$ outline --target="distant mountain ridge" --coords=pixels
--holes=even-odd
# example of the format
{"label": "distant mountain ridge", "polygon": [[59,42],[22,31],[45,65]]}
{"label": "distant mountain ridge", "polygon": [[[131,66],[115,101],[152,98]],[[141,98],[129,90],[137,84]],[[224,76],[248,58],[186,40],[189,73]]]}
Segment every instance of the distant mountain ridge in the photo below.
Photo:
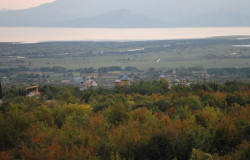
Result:
{"label": "distant mountain ridge", "polygon": [[23,27],[97,27],[120,28],[132,28],[165,27],[233,27],[237,26],[239,27],[250,26],[250,11],[247,7],[250,6],[250,1],[246,0],[239,0],[236,2],[232,0],[219,0],[221,1],[214,0],[206,1],[188,0],[190,1],[182,0],[175,1],[171,0],[121,0],[57,0],[57,1],[32,8],[21,10],[0,11],[0,26]]}
{"label": "distant mountain ridge", "polygon": [[136,15],[131,12],[131,11],[125,9],[121,9],[119,10],[113,11],[101,14],[101,15],[96,16],[89,18],[79,18],[67,21],[59,22],[58,23],[53,25],[53,26],[64,27],[93,27],[112,28],[140,28],[147,27],[153,28],[158,27],[167,26],[167,24],[158,20],[146,17],[147,16]]}

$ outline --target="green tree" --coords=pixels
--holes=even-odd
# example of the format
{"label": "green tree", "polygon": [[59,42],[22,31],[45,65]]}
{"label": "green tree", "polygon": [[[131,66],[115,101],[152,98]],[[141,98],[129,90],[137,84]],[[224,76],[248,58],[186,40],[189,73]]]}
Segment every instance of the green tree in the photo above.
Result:
{"label": "green tree", "polygon": [[34,116],[27,113],[26,113],[19,109],[13,109],[5,114],[5,119],[4,117],[0,115],[0,122],[1,120],[0,127],[0,142],[1,140],[0,146],[0,150],[3,149],[7,149],[11,148],[16,147],[23,141],[27,140],[29,134],[25,133],[26,128],[27,129],[31,126],[34,121]]}
{"label": "green tree", "polygon": [[192,149],[192,152],[190,160],[207,160],[212,159],[212,156],[210,154],[206,153],[201,150],[197,149]]}
{"label": "green tree", "polygon": [[152,137],[151,138],[148,143],[146,149],[147,147],[147,153],[146,151],[147,157],[148,159],[168,160],[172,160],[175,156],[175,151],[174,147],[171,143],[171,141],[166,137],[168,136],[162,135],[156,135]]}
{"label": "green tree", "polygon": [[115,125],[120,125],[118,124],[128,120],[129,117],[127,111],[126,113],[126,109],[123,103],[122,102],[118,102],[115,106],[111,107],[110,106],[107,110],[106,108],[106,115],[109,122]]}
{"label": "green tree", "polygon": [[64,104],[63,107],[60,108],[55,117],[55,121],[58,126],[61,127],[62,127],[65,122],[68,121],[74,121],[76,122],[78,126],[84,126],[86,122],[86,120],[92,113],[92,109],[89,105],[83,104],[77,105],[79,104],[74,104],[68,103],[70,104]]}

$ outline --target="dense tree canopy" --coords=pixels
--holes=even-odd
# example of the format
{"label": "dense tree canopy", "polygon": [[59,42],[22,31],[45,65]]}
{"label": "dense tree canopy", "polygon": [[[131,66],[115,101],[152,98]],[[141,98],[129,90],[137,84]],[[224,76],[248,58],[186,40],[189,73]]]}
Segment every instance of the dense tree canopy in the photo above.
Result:
{"label": "dense tree canopy", "polygon": [[169,89],[167,81],[141,81],[128,87],[116,87],[112,89],[99,88],[94,91],[92,87],[85,91],[81,91],[73,86],[62,86],[40,85],[40,99],[24,97],[18,93],[23,87],[13,87],[4,91],[4,100],[0,107],[0,159],[8,160],[15,159],[25,159],[29,160],[40,159],[59,159],[63,160],[74,159],[105,159],[109,160],[128,159],[142,160],[147,159],[153,160],[158,159],[199,160],[212,159],[233,160],[237,159],[248,160],[250,153],[250,87],[249,83],[229,82],[223,84],[207,83],[188,86],[175,86]]}

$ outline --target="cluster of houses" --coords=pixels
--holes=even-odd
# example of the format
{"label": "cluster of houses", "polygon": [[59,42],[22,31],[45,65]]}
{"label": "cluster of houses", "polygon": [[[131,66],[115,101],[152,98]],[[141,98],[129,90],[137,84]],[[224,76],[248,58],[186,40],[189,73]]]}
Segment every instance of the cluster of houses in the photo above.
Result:
{"label": "cluster of houses", "polygon": [[114,86],[130,86],[130,78],[128,76],[124,75],[121,80],[118,79],[114,81]]}
{"label": "cluster of houses", "polygon": [[98,84],[93,80],[89,78],[87,81],[83,82],[81,82],[81,86],[80,89],[81,91],[86,90],[90,87],[97,88],[98,86]]}
{"label": "cluster of houses", "polygon": [[[80,89],[81,91],[86,90],[90,87],[93,87],[94,89],[98,87],[98,85],[95,81],[90,78],[87,78],[89,79],[84,82],[82,82],[84,81],[80,82]],[[121,80],[118,79],[114,81],[114,85],[112,86],[130,86],[130,78],[128,76],[124,75]]]}
{"label": "cluster of houses", "polygon": [[[163,79],[169,82],[169,87],[171,88],[173,86],[180,85],[187,86],[189,85],[186,81],[185,79],[177,79],[175,75],[167,75],[169,76],[160,75],[159,78],[159,80],[163,80]],[[97,82],[96,82],[90,78],[87,78],[89,79],[84,82],[80,82],[80,89],[81,91],[86,90],[90,87],[93,87],[94,89],[98,87],[98,86]],[[130,78],[126,75],[124,75],[121,79],[120,81],[120,79],[116,79],[114,82],[114,84],[110,87],[119,86],[130,86]]]}
{"label": "cluster of houses", "polygon": [[[169,87],[171,88],[173,86],[180,85],[187,86],[189,85],[186,81],[185,79],[177,79],[176,75],[174,74],[170,75],[165,75],[167,76],[161,75],[159,76],[159,80],[165,80],[169,82]],[[89,78],[85,81],[80,80],[80,90],[82,91],[86,90],[90,87],[93,87],[95,90],[98,86],[98,83],[93,80],[92,77],[87,77]],[[122,80],[118,79],[115,80],[113,85],[109,86],[111,87],[118,86],[130,86],[130,78],[126,75],[125,75],[120,79]],[[39,95],[38,86],[39,85],[33,86],[24,89],[28,90],[31,89],[33,89],[34,87],[35,91],[31,91],[28,95],[27,93],[27,97],[32,97],[37,96]],[[1,98],[0,100],[0,104],[2,102]],[[4,80],[7,78],[3,78]]]}
{"label": "cluster of houses", "polygon": [[176,78],[176,75],[167,75],[169,76],[160,75],[159,78],[159,80],[163,80],[163,79],[169,82],[169,86],[171,89],[172,86],[181,85],[185,86],[189,86],[189,85],[186,81],[186,79],[180,79],[180,80]]}

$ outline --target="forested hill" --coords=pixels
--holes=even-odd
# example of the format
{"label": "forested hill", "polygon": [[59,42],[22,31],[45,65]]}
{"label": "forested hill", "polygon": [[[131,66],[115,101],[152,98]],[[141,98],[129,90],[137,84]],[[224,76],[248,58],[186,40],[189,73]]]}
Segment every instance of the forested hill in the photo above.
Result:
{"label": "forested hill", "polygon": [[84,159],[116,160],[123,159],[154,160],[158,159],[171,160],[175,159],[182,160],[201,160],[210,159],[233,160],[246,160],[250,158],[250,121],[249,117],[250,111],[250,83],[229,82],[222,84],[211,83],[193,84],[189,87],[180,85],[169,88],[166,80],[149,82],[141,81],[130,86],[116,87],[110,90],[100,87],[96,91],[92,88],[82,91],[71,86],[62,86],[40,85],[40,99],[25,97],[24,87],[13,86],[9,88],[3,85],[4,102],[0,105],[0,159],[8,160],[17,159],[25,159],[29,160],[38,159],[59,159],[63,160],[73,159],[77,160]]}

